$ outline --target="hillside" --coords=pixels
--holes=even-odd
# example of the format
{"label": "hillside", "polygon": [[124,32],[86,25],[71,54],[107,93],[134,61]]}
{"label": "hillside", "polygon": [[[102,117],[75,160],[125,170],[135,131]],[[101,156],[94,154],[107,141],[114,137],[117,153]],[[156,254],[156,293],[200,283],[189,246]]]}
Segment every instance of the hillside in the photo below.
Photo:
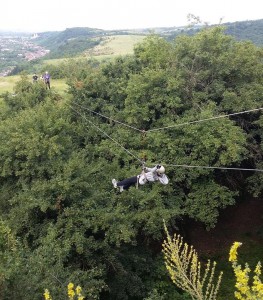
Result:
{"label": "hillside", "polygon": [[[100,49],[99,45],[105,43],[105,37],[109,37],[125,35],[135,36],[137,35],[144,36],[155,33],[169,40],[172,40],[179,35],[185,34],[188,35],[193,35],[200,31],[203,27],[201,26],[184,26],[182,27],[172,27],[148,28],[129,30],[122,30],[114,31],[98,29],[76,27],[78,28],[69,28],[61,32],[48,32],[40,33],[35,41],[38,44],[51,50],[49,58],[58,58],[78,55],[86,50],[92,52],[93,47],[96,47],[95,52]],[[249,40],[259,46],[263,45],[263,18],[262,20],[227,23],[222,24],[226,29],[226,33],[233,36],[238,40]],[[122,47],[121,43],[119,47]]]}
{"label": "hillside", "polygon": [[112,36],[101,38],[101,43],[90,49],[86,51],[85,50],[85,54],[89,56],[114,55],[121,55],[132,54],[133,52],[134,45],[142,41],[145,37],[146,36],[138,35],[112,35]]}
{"label": "hillside", "polygon": [[[54,58],[69,57],[78,55],[86,50],[92,49],[102,43],[103,45],[105,42],[105,37],[113,37],[117,35],[125,35],[130,34],[125,31],[109,31],[98,29],[76,27],[78,28],[69,28],[64,31],[60,32],[46,32],[38,34],[38,36],[35,40],[35,42],[44,47],[50,49],[50,53],[49,58]],[[130,36],[136,35],[135,33]]]}
{"label": "hillside", "polygon": [[[27,33],[21,33],[0,32],[0,38],[2,50],[0,57],[0,76],[5,76],[11,73],[16,74],[26,69],[32,72],[35,64],[42,61],[44,56],[45,59],[52,59],[67,58],[79,56],[85,53],[92,56],[102,57],[111,53],[124,55],[132,52],[133,45],[138,41],[141,41],[142,37],[154,33],[170,41],[175,39],[179,35],[194,35],[200,31],[202,26],[193,26],[150,28],[146,28],[130,30],[105,30],[94,28],[83,27],[69,28],[63,31],[42,32],[31,36]],[[225,28],[226,34],[232,35],[238,40],[248,40],[259,46],[263,46],[263,19],[254,21],[246,21],[222,24]],[[111,45],[108,44],[110,40]]]}
{"label": "hillside", "polygon": [[263,44],[263,19],[255,21],[233,22],[235,23],[229,23],[223,24],[227,27],[225,33],[233,36],[238,40],[248,40],[252,41],[255,45],[262,46]]}
{"label": "hillside", "polygon": [[64,31],[60,32],[47,32],[39,33],[35,41],[35,42],[44,47],[49,49],[51,52],[49,56],[50,58],[54,58],[65,57],[79,54],[80,53],[89,48],[93,47],[99,43],[99,39],[93,39],[104,35],[106,31],[102,30],[89,28],[69,28]]}
{"label": "hillside", "polygon": [[[247,40],[252,42],[258,46],[263,46],[263,19],[252,21],[243,21],[230,23],[226,23],[220,24],[225,27],[225,33],[232,36],[236,39],[242,41]],[[180,28],[168,28],[158,29],[158,32],[169,40],[172,40],[178,36],[182,34],[193,35],[199,32],[203,28],[202,26],[194,27],[188,27],[187,26]],[[212,25],[208,27],[213,27]]]}

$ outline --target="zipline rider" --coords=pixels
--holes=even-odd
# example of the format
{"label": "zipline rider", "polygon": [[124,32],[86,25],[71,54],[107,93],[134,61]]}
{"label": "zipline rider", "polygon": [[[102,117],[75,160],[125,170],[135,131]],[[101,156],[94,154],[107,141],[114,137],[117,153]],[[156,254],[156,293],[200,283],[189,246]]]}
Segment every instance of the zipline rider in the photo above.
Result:
{"label": "zipline rider", "polygon": [[136,176],[131,177],[118,182],[116,179],[112,179],[112,183],[115,189],[116,188],[120,187],[120,191],[121,193],[123,190],[127,190],[131,187],[130,186],[138,184],[143,185],[148,182],[153,182],[158,181],[164,185],[167,185],[169,181],[168,177],[165,174],[165,168],[161,165],[156,165],[156,166],[152,168],[144,167],[144,168],[141,174]]}

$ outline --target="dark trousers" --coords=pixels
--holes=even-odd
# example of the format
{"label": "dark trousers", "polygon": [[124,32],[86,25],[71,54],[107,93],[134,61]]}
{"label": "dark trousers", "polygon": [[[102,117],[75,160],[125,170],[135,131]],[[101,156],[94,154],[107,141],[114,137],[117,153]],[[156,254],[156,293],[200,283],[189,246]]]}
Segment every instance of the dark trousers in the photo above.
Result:
{"label": "dark trousers", "polygon": [[46,86],[46,90],[47,88],[50,89],[50,81],[47,81],[45,82]]}
{"label": "dark trousers", "polygon": [[118,182],[117,185],[118,186],[124,186],[122,187],[126,190],[129,189],[130,186],[135,185],[136,185],[137,181],[137,176],[133,176],[133,177],[128,178]]}

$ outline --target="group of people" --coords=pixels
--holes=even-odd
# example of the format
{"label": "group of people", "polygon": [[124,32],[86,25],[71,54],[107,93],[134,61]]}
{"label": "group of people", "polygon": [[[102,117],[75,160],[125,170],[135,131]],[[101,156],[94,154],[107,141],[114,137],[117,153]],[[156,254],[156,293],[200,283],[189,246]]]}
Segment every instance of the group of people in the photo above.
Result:
{"label": "group of people", "polygon": [[[46,89],[50,89],[50,75],[47,70],[40,78],[42,80],[43,80],[46,86]],[[37,82],[39,78],[37,74],[35,72],[34,75],[32,77],[33,83],[36,83]]]}
{"label": "group of people", "polygon": [[131,186],[142,185],[146,184],[148,182],[152,182],[159,181],[162,185],[167,185],[169,181],[168,177],[165,174],[165,170],[164,166],[160,165],[156,165],[156,166],[152,168],[144,167],[142,173],[136,176],[131,177],[118,182],[116,179],[112,179],[112,183],[114,187],[115,188],[119,188],[120,192],[124,190],[128,190]]}

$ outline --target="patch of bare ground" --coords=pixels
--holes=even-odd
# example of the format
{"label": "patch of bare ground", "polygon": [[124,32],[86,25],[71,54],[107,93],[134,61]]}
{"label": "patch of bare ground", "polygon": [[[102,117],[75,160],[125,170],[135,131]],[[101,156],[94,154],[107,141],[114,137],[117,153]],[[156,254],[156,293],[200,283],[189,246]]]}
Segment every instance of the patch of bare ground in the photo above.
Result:
{"label": "patch of bare ground", "polygon": [[263,199],[257,198],[251,198],[242,201],[221,211],[216,227],[207,231],[202,223],[191,220],[187,226],[186,233],[188,243],[192,245],[200,256],[203,254],[207,256],[212,255],[219,254],[229,249],[234,241],[244,242],[242,241],[245,240],[247,244],[250,241],[259,243],[263,245]]}

